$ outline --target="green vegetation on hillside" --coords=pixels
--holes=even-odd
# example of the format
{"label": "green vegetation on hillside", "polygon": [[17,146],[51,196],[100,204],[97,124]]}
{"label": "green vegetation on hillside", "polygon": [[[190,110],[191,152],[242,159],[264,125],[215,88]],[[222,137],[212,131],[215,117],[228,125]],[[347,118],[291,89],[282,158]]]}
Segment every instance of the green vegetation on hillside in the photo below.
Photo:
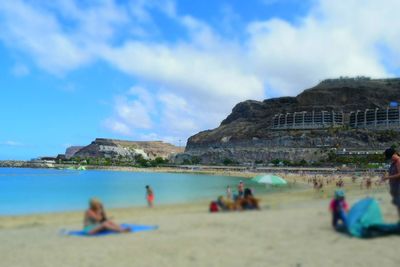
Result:
{"label": "green vegetation on hillside", "polygon": [[74,157],[68,160],[62,160],[58,163],[71,164],[76,164],[86,166],[84,165],[101,166],[117,166],[138,167],[142,168],[151,167],[156,167],[164,165],[169,163],[168,159],[164,159],[161,157],[157,157],[154,159],[146,159],[141,155],[139,154],[135,156],[134,160],[126,158],[120,156],[116,158],[88,158]]}

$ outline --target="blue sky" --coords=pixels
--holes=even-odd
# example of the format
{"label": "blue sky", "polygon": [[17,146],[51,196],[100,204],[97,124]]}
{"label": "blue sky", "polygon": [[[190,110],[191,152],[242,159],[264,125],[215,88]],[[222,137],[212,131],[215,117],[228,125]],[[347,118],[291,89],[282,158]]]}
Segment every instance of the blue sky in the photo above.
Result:
{"label": "blue sky", "polygon": [[130,1],[114,0],[64,0],[54,1],[16,0],[0,2],[0,159],[28,159],[39,156],[63,153],[66,147],[73,145],[87,145],[97,137],[103,137],[133,140],[161,140],[176,144],[185,144],[188,137],[200,131],[217,127],[237,103],[249,99],[263,100],[270,97],[294,95],[326,78],[362,75],[374,77],[391,77],[399,75],[400,51],[400,25],[396,10],[400,10],[400,1],[346,0],[225,0],[134,0]]}

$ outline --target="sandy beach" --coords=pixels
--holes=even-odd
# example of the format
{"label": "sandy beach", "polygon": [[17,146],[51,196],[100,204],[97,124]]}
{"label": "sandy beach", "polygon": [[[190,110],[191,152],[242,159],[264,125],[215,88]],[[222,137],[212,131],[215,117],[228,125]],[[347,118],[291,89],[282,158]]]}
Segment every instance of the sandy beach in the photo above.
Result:
{"label": "sandy beach", "polygon": [[[353,238],[334,232],[330,225],[330,218],[327,209],[332,188],[328,188],[323,192],[315,192],[310,188],[261,196],[263,208],[259,211],[236,212],[209,214],[207,201],[178,205],[157,206],[153,209],[143,208],[114,209],[109,211],[109,216],[113,217],[115,221],[140,224],[158,225],[159,229],[154,231],[124,234],[93,238],[66,236],[62,234],[63,230],[81,229],[82,225],[82,212],[0,217],[0,248],[1,266],[67,267],[92,266],[284,266],[400,266],[400,257],[397,251],[399,237],[395,236],[365,240]],[[348,200],[350,204],[367,195],[372,195],[380,201],[385,219],[394,222],[397,216],[385,188],[377,188],[368,192],[357,190],[355,186],[348,190]]]}

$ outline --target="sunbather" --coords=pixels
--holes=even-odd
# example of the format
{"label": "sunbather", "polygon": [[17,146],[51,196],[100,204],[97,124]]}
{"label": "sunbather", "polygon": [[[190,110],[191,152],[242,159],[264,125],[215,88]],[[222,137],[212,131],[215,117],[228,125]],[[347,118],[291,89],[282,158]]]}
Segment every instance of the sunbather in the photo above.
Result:
{"label": "sunbather", "polygon": [[102,204],[99,199],[92,198],[89,203],[89,209],[85,212],[84,221],[84,232],[87,234],[92,235],[100,232],[105,230],[109,230],[117,232],[129,232],[131,229],[125,229],[116,224],[107,218],[104,208]]}

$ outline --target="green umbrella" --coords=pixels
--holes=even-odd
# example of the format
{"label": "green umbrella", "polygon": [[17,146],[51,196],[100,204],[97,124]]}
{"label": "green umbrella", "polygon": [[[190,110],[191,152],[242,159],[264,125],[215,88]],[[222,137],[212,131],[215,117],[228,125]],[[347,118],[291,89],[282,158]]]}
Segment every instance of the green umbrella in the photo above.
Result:
{"label": "green umbrella", "polygon": [[263,175],[259,175],[251,179],[253,181],[259,183],[261,183],[273,185],[286,185],[287,183],[287,181],[280,177],[276,175],[270,174],[261,174]]}

